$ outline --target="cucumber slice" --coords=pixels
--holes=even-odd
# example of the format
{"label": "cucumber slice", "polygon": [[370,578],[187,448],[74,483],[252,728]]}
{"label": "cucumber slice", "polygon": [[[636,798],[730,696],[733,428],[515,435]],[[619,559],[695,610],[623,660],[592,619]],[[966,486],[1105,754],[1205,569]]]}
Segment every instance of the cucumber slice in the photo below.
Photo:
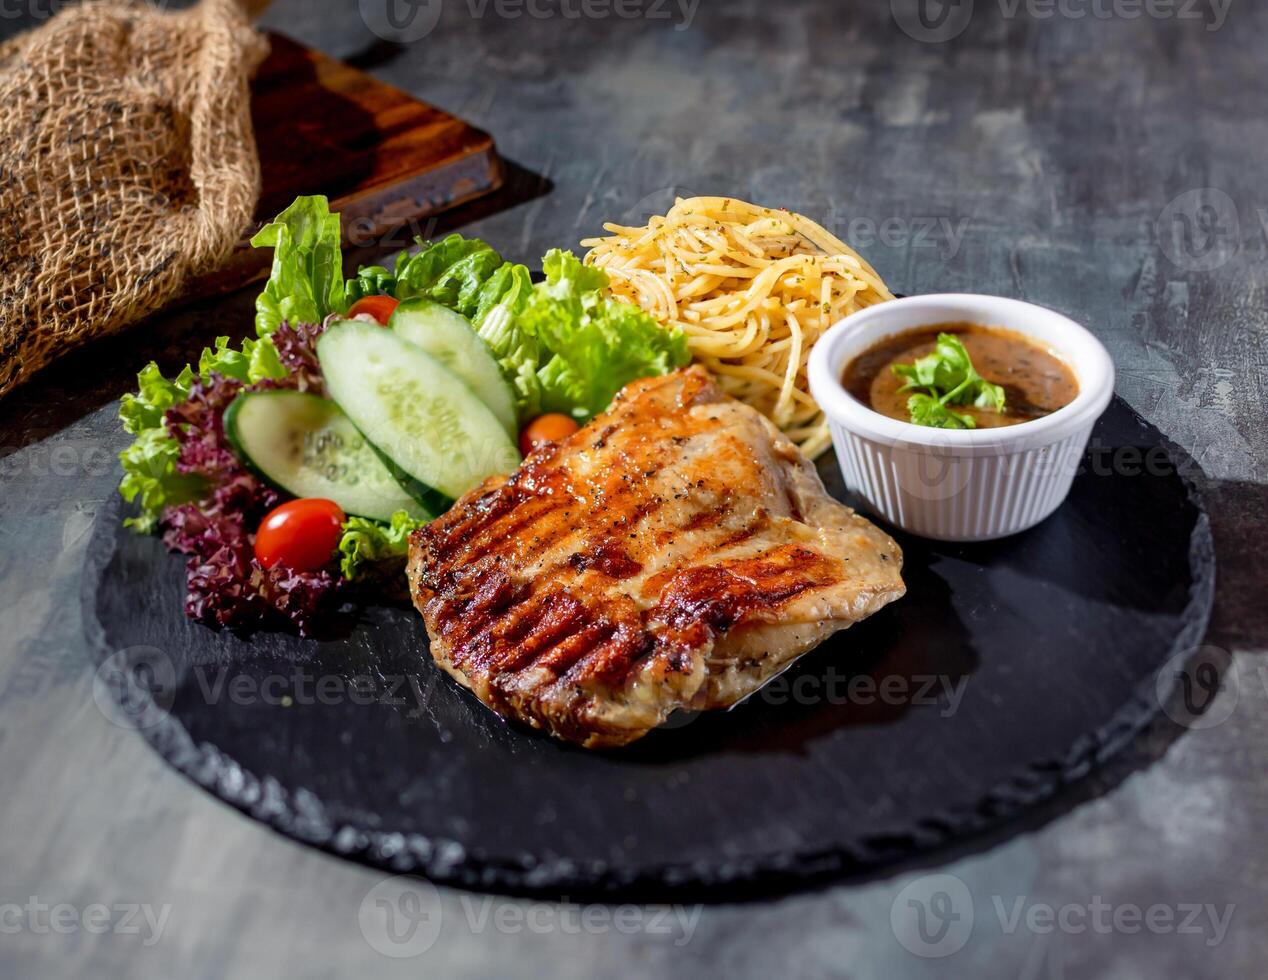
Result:
{"label": "cucumber slice", "polygon": [[272,390],[239,394],[224,413],[225,435],[236,454],[265,480],[294,497],[318,497],[333,500],[348,514],[386,521],[401,509],[417,520],[433,516],[399,485],[371,447],[335,403],[315,395],[288,390]]}
{"label": "cucumber slice", "polygon": [[499,420],[470,387],[430,355],[392,331],[359,321],[342,321],[331,325],[316,343],[318,356],[330,395],[390,467],[394,475],[428,510],[444,505],[480,484],[488,476],[512,471],[521,457]]}
{"label": "cucumber slice", "polygon": [[423,298],[415,298],[401,303],[393,313],[389,325],[397,334],[435,358],[467,384],[490,409],[513,440],[517,434],[517,419],[511,390],[489,349],[465,317],[436,302]]}

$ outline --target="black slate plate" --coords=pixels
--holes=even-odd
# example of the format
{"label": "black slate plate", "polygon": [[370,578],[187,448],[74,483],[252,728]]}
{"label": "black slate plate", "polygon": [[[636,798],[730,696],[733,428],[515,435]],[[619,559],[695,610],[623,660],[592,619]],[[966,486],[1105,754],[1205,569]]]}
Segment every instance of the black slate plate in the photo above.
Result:
{"label": "black slate plate", "polygon": [[[682,719],[623,751],[593,754],[502,722],[441,673],[425,654],[422,621],[408,608],[372,608],[353,615],[344,635],[314,641],[274,632],[242,637],[192,624],[182,616],[182,562],[154,540],[121,530],[119,506],[105,507],[97,527],[85,587],[85,621],[99,659],[102,701],[114,695],[164,758],[211,792],[288,835],[374,865],[476,888],[571,895],[695,893],[725,898],[869,867],[995,824],[1055,792],[1122,745],[1157,710],[1157,673],[1169,659],[1202,640],[1212,597],[1214,567],[1207,518],[1180,469],[1192,463],[1117,399],[1100,423],[1070,499],[1053,517],[1026,534],[984,545],[945,545],[901,537],[909,595],[875,617],[829,640],[766,690],[732,711]],[[819,466],[830,491],[845,495],[831,454]]]}

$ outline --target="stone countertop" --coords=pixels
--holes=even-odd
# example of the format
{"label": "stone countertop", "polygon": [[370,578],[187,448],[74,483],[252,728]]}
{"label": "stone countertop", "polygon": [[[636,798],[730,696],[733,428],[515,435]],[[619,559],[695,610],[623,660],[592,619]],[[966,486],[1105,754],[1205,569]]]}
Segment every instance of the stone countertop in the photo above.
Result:
{"label": "stone countertop", "polygon": [[[376,37],[384,0],[344,3],[277,0],[263,22],[462,116],[494,134],[512,172],[500,200],[415,232],[430,234],[458,222],[523,262],[597,232],[604,220],[643,220],[680,194],[720,193],[805,212],[853,243],[898,293],[967,290],[1013,295],[1054,307],[1091,326],[1116,358],[1119,394],[1200,462],[1221,565],[1208,644],[1232,658],[1214,702],[1195,720],[1161,718],[1108,765],[1021,823],[876,875],[762,902],[629,910],[513,900],[443,889],[421,893],[434,909],[415,947],[386,943],[358,923],[375,898],[402,899],[383,875],[277,837],[170,771],[134,732],[111,725],[95,706],[79,603],[83,557],[95,515],[114,491],[114,454],[125,444],[112,404],[146,358],[177,367],[218,333],[246,333],[252,294],[201,303],[70,356],[0,404],[0,786],[0,972],[7,976],[390,976],[663,977],[715,972],[735,976],[1260,976],[1267,949],[1268,808],[1268,608],[1260,549],[1268,530],[1268,305],[1268,117],[1262,54],[1268,11],[1245,0],[931,3],[923,23],[910,5],[690,0],[423,0],[407,44]],[[924,904],[931,947],[890,922]],[[8,35],[31,18],[0,23]]]}

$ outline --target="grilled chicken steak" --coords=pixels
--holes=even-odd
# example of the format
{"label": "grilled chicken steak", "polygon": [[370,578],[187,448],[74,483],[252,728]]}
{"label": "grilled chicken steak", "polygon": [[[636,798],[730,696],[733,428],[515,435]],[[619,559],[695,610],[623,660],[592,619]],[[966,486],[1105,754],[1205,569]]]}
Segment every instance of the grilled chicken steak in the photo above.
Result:
{"label": "grilled chicken steak", "polygon": [[536,450],[511,477],[493,477],[411,538],[409,575],[413,600],[424,617],[434,660],[494,711],[590,748],[624,745],[644,735],[675,710],[730,707],[828,636],[903,596],[900,549],[890,537],[828,496],[807,458],[760,413],[720,392],[700,367],[628,384],[607,412],[561,443]]}

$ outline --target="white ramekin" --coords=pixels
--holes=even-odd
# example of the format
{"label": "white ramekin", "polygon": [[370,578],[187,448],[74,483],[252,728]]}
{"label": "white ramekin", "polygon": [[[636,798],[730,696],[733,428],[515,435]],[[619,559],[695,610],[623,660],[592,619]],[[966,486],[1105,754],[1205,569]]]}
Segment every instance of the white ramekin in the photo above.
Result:
{"label": "white ramekin", "polygon": [[[885,302],[855,313],[833,326],[815,345],[809,361],[810,392],[825,412],[846,484],[886,521],[911,533],[947,541],[978,541],[1007,536],[1034,526],[1054,511],[1067,496],[1094,423],[1106,409],[1113,393],[1114,367],[1106,349],[1089,331],[1063,315],[1019,300],[977,294],[931,294]],[[849,361],[884,337],[921,327],[964,321],[1011,329],[1034,340],[1067,363],[1078,378],[1079,394],[1070,404],[1045,417],[1014,426],[968,430],[947,430],[914,425],[878,414],[846,392],[840,378]]]}

